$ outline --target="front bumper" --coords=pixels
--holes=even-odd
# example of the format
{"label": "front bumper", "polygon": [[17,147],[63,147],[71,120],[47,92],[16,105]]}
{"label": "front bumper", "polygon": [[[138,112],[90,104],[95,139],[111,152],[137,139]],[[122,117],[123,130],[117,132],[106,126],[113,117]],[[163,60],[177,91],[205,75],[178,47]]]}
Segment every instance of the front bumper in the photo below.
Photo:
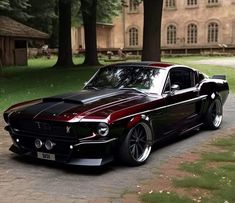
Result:
{"label": "front bumper", "polygon": [[[104,165],[112,161],[114,152],[116,146],[117,138],[112,138],[104,140],[88,141],[79,142],[77,139],[53,138],[55,137],[25,134],[15,132],[8,130],[12,138],[13,144],[10,148],[10,151],[21,155],[25,155],[41,159],[49,160],[66,164],[70,165],[89,166],[99,166]],[[47,150],[44,145],[39,149],[35,147],[34,143],[36,139],[40,139],[44,144],[48,139],[56,144],[55,145],[52,150]],[[38,153],[39,153],[46,156],[39,156]],[[53,160],[49,157],[53,156]]]}

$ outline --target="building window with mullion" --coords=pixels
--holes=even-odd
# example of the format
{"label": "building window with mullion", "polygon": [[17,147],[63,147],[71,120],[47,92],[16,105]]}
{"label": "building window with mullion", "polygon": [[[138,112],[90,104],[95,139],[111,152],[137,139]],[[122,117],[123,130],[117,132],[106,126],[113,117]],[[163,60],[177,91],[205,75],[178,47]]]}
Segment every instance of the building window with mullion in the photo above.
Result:
{"label": "building window with mullion", "polygon": [[198,34],[197,29],[197,25],[192,23],[193,24],[189,24],[187,30],[187,43],[190,44],[197,44],[197,32]]}
{"label": "building window with mullion", "polygon": [[130,28],[129,31],[129,46],[131,47],[135,47],[139,45],[138,39],[139,39],[138,33],[138,29],[136,28]]}
{"label": "building window with mullion", "polygon": [[169,25],[167,28],[167,44],[172,45],[172,44],[176,44],[176,26],[172,25]]}
{"label": "building window with mullion", "polygon": [[138,6],[136,1],[134,0],[129,0],[129,12],[132,13],[137,13],[138,11]]}
{"label": "building window with mullion", "polygon": [[208,43],[216,43],[218,42],[219,28],[218,24],[213,22],[209,24],[208,27]]}
{"label": "building window with mullion", "polygon": [[169,9],[176,8],[176,4],[175,0],[166,0],[165,3],[165,8]]}
{"label": "building window with mullion", "polygon": [[187,0],[187,6],[196,6],[197,4],[197,0]]}

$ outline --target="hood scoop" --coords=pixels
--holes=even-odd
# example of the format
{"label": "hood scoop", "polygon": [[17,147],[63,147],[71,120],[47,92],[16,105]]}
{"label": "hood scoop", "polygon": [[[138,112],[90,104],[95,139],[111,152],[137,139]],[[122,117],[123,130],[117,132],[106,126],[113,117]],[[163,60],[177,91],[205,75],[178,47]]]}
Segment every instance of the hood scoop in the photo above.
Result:
{"label": "hood scoop", "polygon": [[43,102],[62,102],[66,103],[77,104],[83,105],[85,104],[81,101],[77,99],[67,98],[54,97],[51,97],[47,98],[43,98]]}

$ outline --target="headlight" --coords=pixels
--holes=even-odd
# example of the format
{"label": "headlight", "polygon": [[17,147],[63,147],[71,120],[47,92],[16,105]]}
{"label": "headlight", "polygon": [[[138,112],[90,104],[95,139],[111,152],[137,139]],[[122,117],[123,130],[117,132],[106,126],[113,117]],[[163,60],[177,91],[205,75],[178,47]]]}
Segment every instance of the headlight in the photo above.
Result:
{"label": "headlight", "polygon": [[103,137],[107,136],[109,132],[109,126],[105,123],[99,123],[97,129],[98,134]]}

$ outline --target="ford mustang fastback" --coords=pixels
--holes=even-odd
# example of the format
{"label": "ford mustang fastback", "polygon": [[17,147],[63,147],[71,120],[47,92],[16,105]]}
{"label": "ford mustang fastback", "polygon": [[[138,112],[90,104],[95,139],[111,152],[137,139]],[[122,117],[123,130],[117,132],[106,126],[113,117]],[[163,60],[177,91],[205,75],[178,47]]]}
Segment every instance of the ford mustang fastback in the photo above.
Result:
{"label": "ford mustang fastback", "polygon": [[145,163],[149,156],[153,145],[164,139],[168,139],[172,136],[177,136],[198,129],[202,126],[214,130],[221,126],[223,115],[223,106],[229,93],[229,88],[225,76],[219,75],[210,78],[204,74],[187,66],[153,62],[141,62],[137,63],[124,63],[109,65],[99,69],[81,91],[29,101],[14,105],[4,112],[4,118],[7,125],[5,129],[9,132],[13,143],[10,149],[14,153],[31,156],[40,159],[44,159],[74,165],[99,166],[111,162],[114,158],[118,158],[126,164],[136,166]]}

